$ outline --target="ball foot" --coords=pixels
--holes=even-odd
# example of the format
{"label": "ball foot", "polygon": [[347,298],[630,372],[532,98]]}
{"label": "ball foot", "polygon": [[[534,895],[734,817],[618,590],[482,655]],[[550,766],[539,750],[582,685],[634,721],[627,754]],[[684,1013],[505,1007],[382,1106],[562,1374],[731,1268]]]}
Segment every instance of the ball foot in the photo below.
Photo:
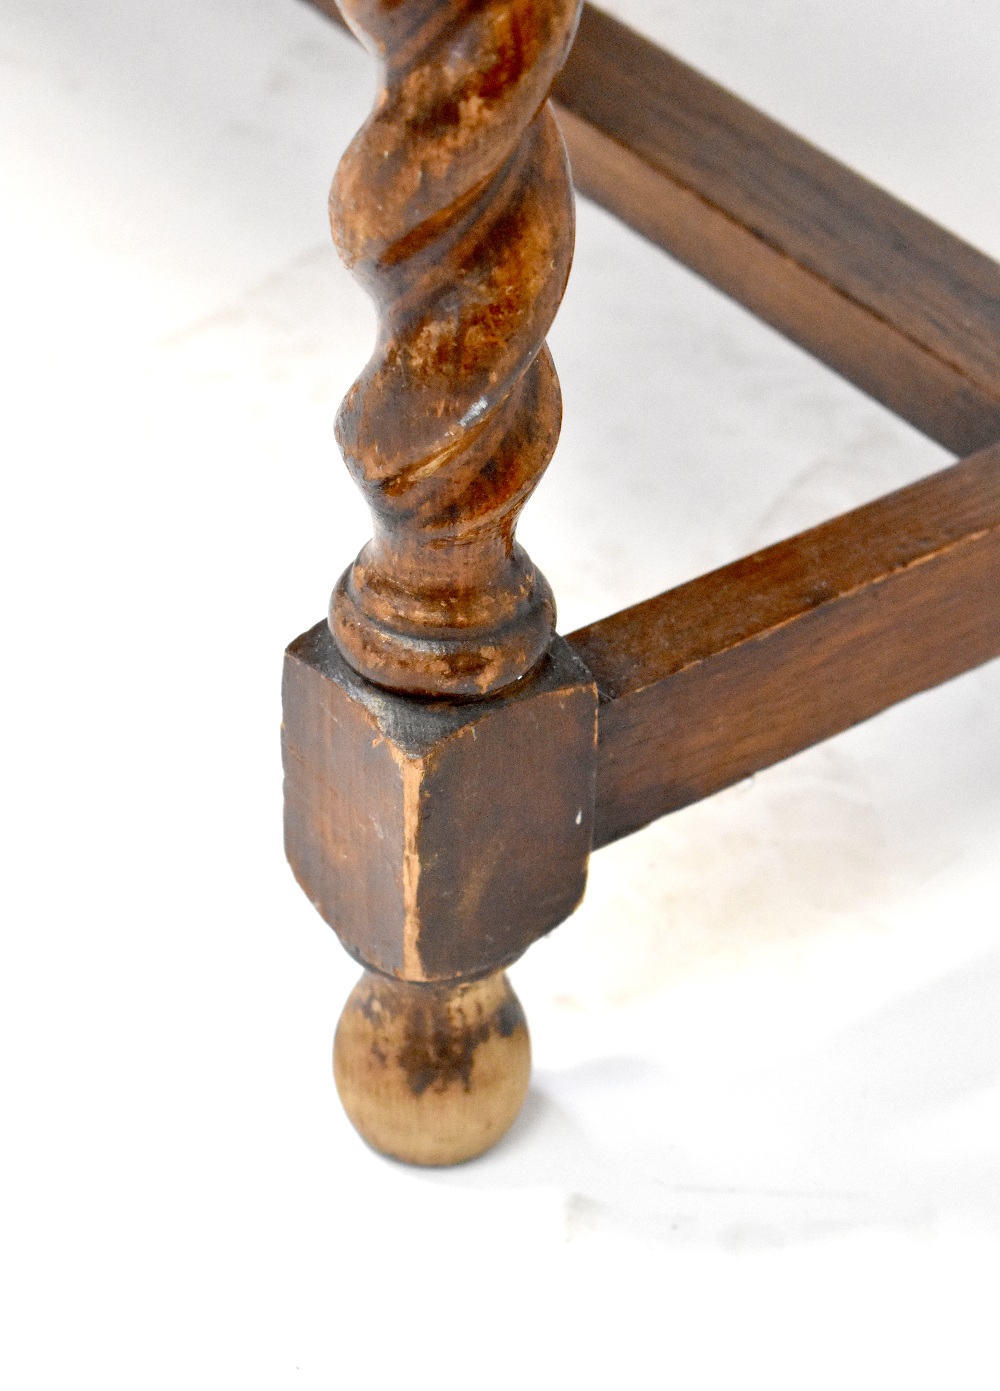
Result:
{"label": "ball foot", "polygon": [[513,1123],[526,1096],[530,1073],[530,1043],[523,1010],[503,971],[470,983],[422,984],[400,981],[366,971],[349,997],[339,1022],[334,1043],[334,1071],[338,1091],[349,1119],[367,1143],[380,1152],[407,1163],[432,1166],[456,1164],[480,1155],[498,1141]]}

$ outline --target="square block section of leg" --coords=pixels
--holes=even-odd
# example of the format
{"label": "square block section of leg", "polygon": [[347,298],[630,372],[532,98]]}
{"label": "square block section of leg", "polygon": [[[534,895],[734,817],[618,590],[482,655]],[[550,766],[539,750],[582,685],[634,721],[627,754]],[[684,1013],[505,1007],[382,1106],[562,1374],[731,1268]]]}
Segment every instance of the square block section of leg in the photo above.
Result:
{"label": "square block section of leg", "polygon": [[398,696],[364,681],[343,661],[324,621],[291,644],[285,657],[284,693],[285,849],[299,883],[354,957],[377,970],[409,980],[444,980],[499,969],[570,914],[582,898],[593,831],[597,694],[591,674],[559,637],[541,667],[510,690],[488,700],[456,704]]}

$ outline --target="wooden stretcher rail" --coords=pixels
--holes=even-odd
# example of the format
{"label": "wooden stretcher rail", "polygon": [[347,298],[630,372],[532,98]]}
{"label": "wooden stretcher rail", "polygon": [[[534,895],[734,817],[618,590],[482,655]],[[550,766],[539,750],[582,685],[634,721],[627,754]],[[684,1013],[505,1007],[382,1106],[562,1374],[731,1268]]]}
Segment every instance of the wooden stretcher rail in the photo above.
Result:
{"label": "wooden stretcher rail", "polygon": [[[553,91],[577,187],[945,447],[963,456],[1000,438],[1000,266],[609,16],[586,4],[573,52]],[[335,0],[312,0],[328,16],[338,19]]]}
{"label": "wooden stretcher rail", "polygon": [[[940,443],[970,457],[937,475],[581,630],[568,638],[597,678],[601,692],[596,845],[606,844],[857,723],[902,700],[1000,654],[1000,308],[1000,266],[599,10],[586,4],[571,56],[553,92],[579,188]],[[338,21],[335,0],[310,1]]]}
{"label": "wooden stretcher rail", "polygon": [[578,187],[881,402],[957,454],[967,454],[1000,438],[1000,268],[990,259],[602,12],[586,6],[574,50],[554,89]]}
{"label": "wooden stretcher rail", "polygon": [[606,844],[874,715],[890,705],[1000,655],[1000,446],[991,447],[933,476],[570,635],[569,641],[594,673],[600,691],[596,845]]}

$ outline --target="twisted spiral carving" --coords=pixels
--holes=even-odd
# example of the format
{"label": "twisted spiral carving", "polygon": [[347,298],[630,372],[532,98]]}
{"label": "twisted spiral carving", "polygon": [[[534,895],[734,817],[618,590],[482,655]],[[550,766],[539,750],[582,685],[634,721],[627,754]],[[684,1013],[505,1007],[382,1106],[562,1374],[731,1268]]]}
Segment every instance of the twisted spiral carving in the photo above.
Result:
{"label": "twisted spiral carving", "polygon": [[562,419],[558,380],[544,339],[562,298],[572,258],[574,218],[571,183],[564,145],[548,104],[547,93],[570,48],[581,0],[338,0],[348,24],[384,64],[384,81],[372,114],[343,157],[331,191],[331,221],[338,252],[376,301],[380,321],[374,355],[340,407],[336,431],[347,465],[373,511],[373,537],[338,583],[331,602],[330,627],[347,660],[367,678],[417,695],[483,696],[518,679],[540,659],[551,641],[556,611],[549,586],[513,537],[518,515],[552,456]]}

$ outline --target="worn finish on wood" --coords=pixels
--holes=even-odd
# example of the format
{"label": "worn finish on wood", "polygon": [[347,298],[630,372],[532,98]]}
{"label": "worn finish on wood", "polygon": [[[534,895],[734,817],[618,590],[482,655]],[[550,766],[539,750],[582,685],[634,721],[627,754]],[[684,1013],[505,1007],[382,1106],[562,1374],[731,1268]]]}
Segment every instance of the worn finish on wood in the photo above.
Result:
{"label": "worn finish on wood", "polygon": [[362,675],[393,689],[432,695],[482,696],[520,679],[545,653],[554,630],[555,608],[550,589],[513,537],[518,514],[552,455],[560,427],[559,383],[543,340],[562,298],[574,247],[572,191],[564,145],[545,97],[577,27],[579,0],[407,0],[343,0],[346,20],[383,63],[384,81],[373,113],[340,163],[331,194],[331,220],[338,251],[379,306],[376,352],[340,408],[336,431],[347,464],[372,509],[374,536],[334,590],[330,626],[346,658]]}
{"label": "worn finish on wood", "polygon": [[381,690],[356,675],[336,648],[323,622],[292,643],[285,658],[284,732],[286,854],[303,889],[352,955],[368,967],[409,980],[445,980],[492,971],[514,960],[535,940],[567,917],[582,897],[593,830],[597,694],[588,672],[561,638],[533,674],[508,693],[473,703],[422,702]]}
{"label": "worn finish on wood", "polygon": [[956,453],[966,454],[1000,439],[1000,266],[607,15],[587,5],[572,54],[553,91],[578,187],[897,413]]}
{"label": "worn finish on wood", "polygon": [[1000,655],[1000,445],[897,492],[575,633],[568,639],[596,677],[600,694],[596,845],[605,844],[873,715],[893,703]]}
{"label": "worn finish on wood", "polygon": [[552,591],[514,539],[517,517],[554,451],[561,419],[559,384],[544,339],[563,295],[573,250],[573,200],[565,147],[546,97],[576,31],[579,0],[341,0],[347,23],[382,61],[383,82],[372,114],[342,159],[330,196],[331,225],[339,254],[374,298],[380,318],[375,353],[337,414],[337,441],[372,511],[374,537],[335,586],[328,618],[287,650],[283,688],[286,852],[302,888],[367,970],[344,1010],[335,1043],[335,1075],[346,1110],[364,1138],[383,1152],[423,1165],[460,1162],[494,1144],[516,1116],[528,1086],[530,1051],[523,1015],[500,969],[569,914],[582,896],[593,832],[597,699],[595,682],[555,630]]}
{"label": "worn finish on wood", "polygon": [[[573,909],[583,889],[588,851],[1000,653],[1000,443],[930,479],[554,642],[552,595],[513,540],[516,516],[552,452],[559,425],[559,390],[543,341],[568,274],[573,228],[565,159],[544,94],[573,36],[574,0],[345,0],[352,23],[385,62],[385,83],[374,113],[344,159],[330,200],[336,243],[380,305],[379,346],[337,419],[344,456],[372,506],[375,537],[337,586],[329,618],[288,649],[285,678],[286,843],[303,888],[368,971],[347,1004],[334,1044],[336,1080],[351,1120],[374,1147],[414,1163],[455,1163],[489,1147],[514,1119],[527,1086],[531,1055],[523,1017],[500,969]],[[1000,440],[1000,271],[990,261],[606,16],[587,7],[578,42],[556,92],[579,186],[937,440],[965,454]]]}
{"label": "worn finish on wood", "polygon": [[[576,186],[948,449],[964,455],[1000,439],[1000,268],[996,263],[593,6],[586,4],[572,53],[552,92],[558,118],[568,143]],[[333,0],[313,0],[329,14]]]}
{"label": "worn finish on wood", "polygon": [[339,1094],[349,1118],[366,1141],[382,1153],[411,1164],[446,1165],[470,1160],[496,1143],[515,1120],[528,1090],[531,1061],[529,1035],[520,1003],[503,972],[456,985],[413,985],[366,972],[348,999],[337,1030],[334,1047],[334,1070]]}

